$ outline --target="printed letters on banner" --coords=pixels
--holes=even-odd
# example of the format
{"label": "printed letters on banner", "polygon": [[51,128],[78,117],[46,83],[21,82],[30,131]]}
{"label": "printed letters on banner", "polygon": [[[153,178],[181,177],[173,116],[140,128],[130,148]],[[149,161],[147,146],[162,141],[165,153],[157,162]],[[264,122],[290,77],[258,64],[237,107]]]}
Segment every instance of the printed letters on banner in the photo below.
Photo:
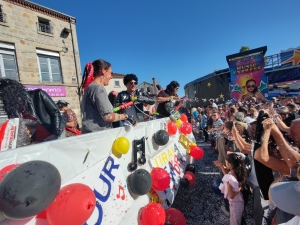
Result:
{"label": "printed letters on banner", "polygon": [[170,207],[174,200],[179,187],[180,178],[183,177],[186,164],[186,156],[181,152],[185,152],[185,150],[180,150],[181,146],[178,144],[172,143],[163,150],[151,158],[150,161],[153,168],[158,167],[165,169],[170,175],[171,180],[170,185],[166,190],[162,191],[156,191],[159,197],[159,199],[163,201],[162,206],[166,209]]}

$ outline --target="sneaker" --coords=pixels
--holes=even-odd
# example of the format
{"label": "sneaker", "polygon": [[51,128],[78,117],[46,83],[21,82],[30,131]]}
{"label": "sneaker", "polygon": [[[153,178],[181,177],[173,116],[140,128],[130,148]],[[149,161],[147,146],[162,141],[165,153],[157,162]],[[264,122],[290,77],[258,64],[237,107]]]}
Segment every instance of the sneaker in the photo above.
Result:
{"label": "sneaker", "polygon": [[230,217],[230,212],[226,210],[224,206],[221,206],[220,210],[225,216]]}

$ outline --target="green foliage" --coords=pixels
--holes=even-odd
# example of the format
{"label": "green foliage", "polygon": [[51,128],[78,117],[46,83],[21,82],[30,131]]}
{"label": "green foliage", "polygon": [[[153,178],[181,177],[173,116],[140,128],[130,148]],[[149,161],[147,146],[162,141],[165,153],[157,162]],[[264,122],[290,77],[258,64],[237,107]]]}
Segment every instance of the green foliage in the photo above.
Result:
{"label": "green foliage", "polygon": [[250,51],[249,50],[251,49],[247,46],[242,46],[240,50],[240,52]]}

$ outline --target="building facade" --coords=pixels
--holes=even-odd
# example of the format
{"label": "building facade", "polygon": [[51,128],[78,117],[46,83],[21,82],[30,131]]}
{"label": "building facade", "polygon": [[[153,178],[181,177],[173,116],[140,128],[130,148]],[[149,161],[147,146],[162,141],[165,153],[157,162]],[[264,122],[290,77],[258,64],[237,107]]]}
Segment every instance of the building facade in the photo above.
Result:
{"label": "building facade", "polygon": [[70,103],[69,107],[74,110],[77,115],[79,121],[81,121],[80,102],[77,93],[77,89],[81,81],[81,74],[79,53],[76,29],[76,20],[75,18],[29,1],[19,0],[0,0],[0,74],[1,78],[8,78],[17,80],[29,89],[35,89],[39,88],[45,90],[54,100],[63,99]]}
{"label": "building facade", "polygon": [[125,75],[116,73],[113,73],[112,75],[112,79],[110,81],[108,86],[105,86],[105,88],[107,92],[108,95],[111,91],[115,91],[119,93],[120,92],[127,89],[126,88],[126,87],[123,82],[123,79]]}

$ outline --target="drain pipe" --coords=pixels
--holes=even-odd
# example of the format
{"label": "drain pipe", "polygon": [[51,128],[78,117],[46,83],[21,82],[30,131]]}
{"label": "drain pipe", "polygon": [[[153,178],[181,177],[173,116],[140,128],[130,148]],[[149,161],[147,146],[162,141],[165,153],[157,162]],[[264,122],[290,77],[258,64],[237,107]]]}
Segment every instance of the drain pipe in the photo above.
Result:
{"label": "drain pipe", "polygon": [[72,20],[73,19],[69,18],[70,29],[71,33],[72,46],[73,50],[74,60],[76,73],[77,85],[78,94],[79,104],[80,106],[80,96],[81,98],[79,91],[79,86],[78,71],[77,65],[76,54],[75,49],[73,35],[72,24]]}

